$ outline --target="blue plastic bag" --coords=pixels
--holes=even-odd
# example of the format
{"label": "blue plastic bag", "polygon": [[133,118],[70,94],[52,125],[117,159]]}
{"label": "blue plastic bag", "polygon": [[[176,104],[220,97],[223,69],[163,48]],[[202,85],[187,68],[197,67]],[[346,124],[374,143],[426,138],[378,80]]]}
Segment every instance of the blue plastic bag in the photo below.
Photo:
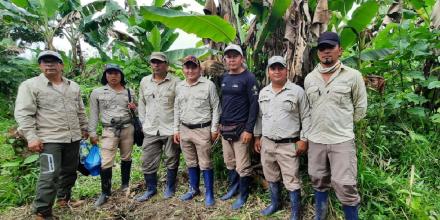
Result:
{"label": "blue plastic bag", "polygon": [[99,145],[93,145],[90,149],[90,150],[87,156],[84,161],[84,166],[85,166],[87,170],[89,170],[92,176],[96,176],[100,174],[101,162],[100,150],[98,146]]}

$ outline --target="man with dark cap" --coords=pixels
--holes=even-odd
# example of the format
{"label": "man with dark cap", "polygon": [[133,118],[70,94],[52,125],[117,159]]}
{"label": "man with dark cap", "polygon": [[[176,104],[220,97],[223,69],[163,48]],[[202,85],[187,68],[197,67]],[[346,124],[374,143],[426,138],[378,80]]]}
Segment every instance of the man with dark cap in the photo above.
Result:
{"label": "man with dark cap", "polygon": [[221,93],[222,113],[220,121],[221,127],[223,155],[226,166],[228,170],[228,178],[230,182],[227,193],[220,200],[227,200],[231,198],[239,191],[239,196],[232,206],[233,211],[239,209],[245,205],[249,194],[249,186],[252,172],[249,148],[253,137],[252,133],[254,128],[258,112],[258,90],[255,76],[245,68],[243,52],[239,45],[231,44],[225,48],[224,52],[226,65],[229,70],[222,76],[221,83]]}
{"label": "man with dark cap", "polygon": [[288,191],[291,204],[291,220],[295,220],[300,219],[300,207],[301,183],[299,172],[300,155],[307,151],[307,134],[310,124],[310,113],[307,98],[303,89],[299,86],[289,81],[287,77],[287,64],[284,58],[280,56],[273,56],[268,61],[267,70],[271,83],[262,89],[259,95],[259,104],[260,110],[255,129],[254,135],[256,138],[254,145],[256,151],[261,153],[261,162],[265,178],[270,183],[270,192],[271,204],[265,209],[261,211],[261,214],[266,216],[275,213],[281,206],[281,179]]}
{"label": "man with dark cap", "polygon": [[[93,90],[90,96],[90,120],[89,125],[90,139],[92,144],[98,144],[98,136],[96,132],[99,118],[103,127],[101,145],[101,173],[100,171],[102,193],[95,203],[95,208],[103,205],[111,194],[112,167],[113,167],[117,149],[120,148],[121,164],[121,181],[122,179],[121,190],[128,189],[129,183],[132,160],[131,156],[133,143],[134,128],[131,122],[131,110],[135,111],[136,107],[133,101],[135,98],[133,90],[127,91],[130,89],[125,87],[126,84],[123,72],[119,66],[115,64],[106,64],[101,80],[102,87]],[[129,102],[129,94],[131,97],[131,102]]]}
{"label": "man with dark cap", "polygon": [[157,193],[157,172],[159,167],[162,151],[165,155],[165,164],[167,168],[167,178],[164,194],[164,198],[170,198],[175,195],[176,185],[176,180],[179,162],[180,150],[179,145],[173,142],[174,105],[176,84],[181,80],[168,72],[168,60],[166,55],[161,52],[153,52],[150,57],[150,63],[153,74],[144,77],[141,81],[139,90],[139,118],[143,124],[144,140],[142,148],[142,168],[146,185],[147,191],[136,199],[139,203],[148,200]]}
{"label": "man with dark cap", "polygon": [[320,63],[305,79],[305,88],[311,109],[311,127],[308,133],[309,148],[308,153],[308,170],[315,193],[315,208],[316,212],[315,219],[325,219],[327,209],[328,191],[332,185],[337,197],[341,202],[346,219],[353,220],[358,219],[358,209],[360,202],[360,197],[356,186],[357,182],[357,162],[354,129],[354,123],[362,119],[365,115],[367,107],[367,95],[362,75],[359,71],[343,65],[339,59],[342,54],[339,37],[335,32],[324,32],[318,39],[318,56]]}
{"label": "man with dark cap", "polygon": [[79,85],[74,82],[63,77],[63,62],[59,53],[52,51],[42,51],[38,56],[38,61],[42,74],[22,82],[18,90],[14,115],[20,130],[28,142],[29,151],[40,153],[40,175],[37,184],[36,195],[33,204],[36,219],[52,219],[52,208],[55,198],[58,197],[58,204],[65,206],[71,199],[71,189],[74,185],[77,177],[77,169],[79,158],[79,143],[82,138],[88,138],[87,119],[82,99]]}
{"label": "man with dark cap", "polygon": [[215,202],[213,189],[214,179],[214,174],[212,160],[212,143],[218,138],[218,125],[220,114],[220,106],[218,94],[214,83],[201,75],[201,69],[199,60],[194,56],[190,55],[183,59],[183,71],[185,76],[185,80],[178,83],[176,90],[176,98],[174,106],[174,139],[175,143],[180,143],[181,148],[188,168],[190,188],[189,192],[181,196],[181,200],[185,201],[190,199],[199,194],[200,170],[202,170],[205,184],[205,203],[206,207],[213,206]]}

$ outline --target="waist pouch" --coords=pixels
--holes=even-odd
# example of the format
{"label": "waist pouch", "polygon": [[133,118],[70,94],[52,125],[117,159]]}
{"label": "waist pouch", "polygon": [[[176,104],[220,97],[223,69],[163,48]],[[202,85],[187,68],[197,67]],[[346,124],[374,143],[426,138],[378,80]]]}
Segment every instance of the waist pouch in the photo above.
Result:
{"label": "waist pouch", "polygon": [[243,123],[239,123],[241,124],[229,125],[222,125],[220,130],[221,132],[221,134],[225,140],[232,141],[234,142],[239,140],[242,132],[244,131],[244,127],[245,127]]}

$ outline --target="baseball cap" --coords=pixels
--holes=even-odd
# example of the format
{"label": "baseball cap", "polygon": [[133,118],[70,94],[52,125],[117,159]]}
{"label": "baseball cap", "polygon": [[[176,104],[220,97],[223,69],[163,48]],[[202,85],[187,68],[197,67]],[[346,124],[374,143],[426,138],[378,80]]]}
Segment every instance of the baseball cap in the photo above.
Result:
{"label": "baseball cap", "polygon": [[183,64],[185,64],[189,62],[191,62],[197,65],[198,66],[200,66],[200,61],[193,55],[188,55],[190,56],[186,56],[182,61]]}
{"label": "baseball cap", "polygon": [[105,73],[109,70],[116,70],[120,72],[120,73],[124,73],[123,72],[119,65],[110,63],[111,64],[106,64],[104,69],[104,73]]}
{"label": "baseball cap", "polygon": [[240,46],[236,44],[232,44],[228,45],[224,50],[225,55],[227,51],[229,51],[233,50],[239,52],[242,57],[243,55],[243,54],[242,50]]}
{"label": "baseball cap", "polygon": [[62,63],[63,63],[63,61],[61,55],[57,52],[49,50],[45,50],[45,51],[40,52],[37,59],[38,61],[38,63],[40,63],[42,58],[47,57],[53,57],[57,59]]}
{"label": "baseball cap", "polygon": [[278,63],[284,66],[285,67],[287,67],[287,64],[285,59],[281,56],[272,56],[268,61],[268,63],[267,68],[268,68],[272,65],[276,63]]}
{"label": "baseball cap", "polygon": [[148,60],[152,61],[154,59],[159,60],[165,62],[169,63],[168,62],[168,59],[166,55],[162,52],[152,52],[150,56],[150,59]]}
{"label": "baseball cap", "polygon": [[333,32],[324,32],[319,36],[318,41],[318,47],[323,44],[329,44],[333,46],[339,45],[340,43],[340,39],[337,33]]}

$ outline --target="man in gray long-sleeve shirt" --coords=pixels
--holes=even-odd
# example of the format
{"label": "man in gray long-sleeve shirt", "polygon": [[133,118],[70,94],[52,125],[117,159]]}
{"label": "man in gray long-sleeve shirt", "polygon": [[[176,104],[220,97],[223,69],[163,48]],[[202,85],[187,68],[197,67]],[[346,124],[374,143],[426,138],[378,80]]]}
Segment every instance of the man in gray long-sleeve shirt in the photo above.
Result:
{"label": "man in gray long-sleeve shirt", "polygon": [[79,86],[74,82],[62,77],[63,65],[62,58],[57,52],[51,51],[44,51],[39,54],[38,59],[39,64],[42,74],[25,81],[20,85],[17,96],[15,110],[14,114],[20,130],[28,141],[28,147],[31,152],[40,152],[40,175],[37,184],[36,196],[33,203],[33,207],[38,219],[52,218],[52,207],[56,196],[60,204],[65,204],[70,200],[71,194],[71,189],[75,183],[77,176],[76,170],[79,160],[79,142],[81,138],[88,138],[87,125],[87,120]]}
{"label": "man in gray long-sleeve shirt", "polygon": [[271,204],[260,213],[264,215],[269,215],[277,211],[280,207],[280,201],[281,192],[280,183],[281,179],[289,192],[289,196],[291,203],[291,219],[295,220],[299,218],[300,196],[301,181],[299,175],[299,156],[307,151],[307,133],[310,126],[310,112],[308,102],[304,90],[287,79],[287,65],[285,59],[280,56],[274,56],[269,59],[267,70],[271,83],[260,91],[259,98],[259,105],[260,109],[254,133],[256,139],[254,147],[256,152],[261,152],[261,162],[265,178],[270,183]]}

